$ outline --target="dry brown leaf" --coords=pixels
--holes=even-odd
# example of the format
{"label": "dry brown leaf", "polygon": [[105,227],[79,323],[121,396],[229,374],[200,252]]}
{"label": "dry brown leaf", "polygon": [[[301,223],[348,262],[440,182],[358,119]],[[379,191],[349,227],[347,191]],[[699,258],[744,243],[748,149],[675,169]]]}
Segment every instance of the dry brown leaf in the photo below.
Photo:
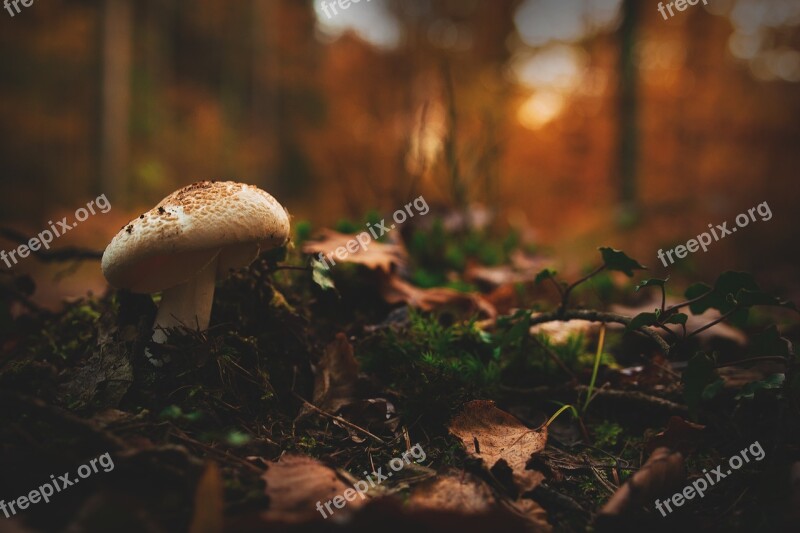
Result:
{"label": "dry brown leaf", "polygon": [[[302,249],[303,253],[315,255],[324,254],[327,263],[332,266],[339,262],[344,262],[360,264],[372,269],[389,273],[406,264],[407,255],[404,248],[398,244],[386,244],[373,240],[367,231],[360,234],[361,240],[357,240],[357,235],[344,234],[328,229],[322,229],[318,240],[304,242]],[[350,242],[350,249],[346,248]],[[370,238],[363,237],[363,234]]]}
{"label": "dry brown leaf", "polygon": [[224,502],[222,477],[218,467],[215,462],[209,462],[206,467],[196,490],[194,512],[189,532],[194,533],[218,533],[223,531],[223,520]]}
{"label": "dry brown leaf", "polygon": [[409,499],[408,506],[411,511],[429,510],[450,511],[466,515],[476,515],[485,514],[499,510],[512,513],[529,521],[533,531],[542,532],[548,532],[552,529],[547,520],[547,514],[537,503],[531,500],[525,499],[514,502],[507,501],[499,502],[488,485],[482,480],[468,473],[445,473],[416,487]]}
{"label": "dry brown leaf", "polygon": [[438,311],[448,308],[454,308],[471,313],[479,312],[492,319],[496,316],[496,310],[487,300],[478,294],[470,293],[464,293],[448,288],[439,288],[423,289],[412,285],[395,276],[386,276],[381,285],[381,294],[385,301],[390,304],[404,303],[411,307],[426,311]]}
{"label": "dry brown leaf", "polygon": [[528,520],[533,527],[533,531],[546,533],[552,531],[552,527],[549,523],[547,517],[547,511],[534,501],[529,499],[521,499],[514,502],[509,502],[509,505],[519,514]]}
{"label": "dry brown leaf", "polygon": [[[335,471],[312,458],[299,455],[285,455],[280,461],[270,463],[262,477],[266,483],[265,493],[269,498],[269,508],[263,515],[265,519],[271,522],[288,523],[299,523],[314,520],[323,520],[322,516],[316,509],[317,502],[324,504],[351,487],[340,480]],[[336,509],[335,517],[346,514],[360,507],[364,501],[357,497],[354,501],[349,501],[343,509]]]}
{"label": "dry brown leaf", "polygon": [[326,346],[324,353],[315,370],[315,379],[313,399],[313,403],[321,409],[334,414],[343,406],[354,401],[355,388],[359,370],[359,366],[354,354],[352,347],[343,333],[338,333],[335,340]]}
{"label": "dry brown leaf", "polygon": [[409,498],[408,505],[413,510],[424,509],[454,511],[465,514],[476,514],[489,512],[495,504],[495,498],[489,486],[484,482],[471,474],[443,474],[417,486]]}
{"label": "dry brown leaf", "polygon": [[674,452],[667,447],[655,449],[646,462],[626,483],[622,485],[601,509],[599,514],[612,517],[622,515],[625,510],[633,506],[652,506],[654,499],[671,492],[678,488],[685,479],[686,475],[683,456],[678,452]]}
{"label": "dry brown leaf", "polygon": [[510,468],[515,484],[521,492],[530,491],[541,483],[545,476],[540,472],[526,469],[526,465],[532,455],[543,450],[547,439],[547,429],[533,430],[528,428],[513,416],[497,408],[492,401],[476,400],[466,404],[462,410],[451,422],[449,430],[452,434],[461,439],[468,453],[483,460],[489,469],[505,464]]}

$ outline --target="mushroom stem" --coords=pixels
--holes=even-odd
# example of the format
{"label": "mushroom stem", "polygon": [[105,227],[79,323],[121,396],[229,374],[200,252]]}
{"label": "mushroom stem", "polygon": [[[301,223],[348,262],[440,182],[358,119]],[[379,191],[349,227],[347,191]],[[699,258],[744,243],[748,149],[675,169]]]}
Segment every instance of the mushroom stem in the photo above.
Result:
{"label": "mushroom stem", "polygon": [[215,288],[215,283],[219,254],[216,254],[210,262],[186,282],[163,291],[161,301],[154,324],[154,333],[152,339],[155,343],[163,344],[167,338],[165,328],[183,327],[191,329],[205,330],[209,324]]}

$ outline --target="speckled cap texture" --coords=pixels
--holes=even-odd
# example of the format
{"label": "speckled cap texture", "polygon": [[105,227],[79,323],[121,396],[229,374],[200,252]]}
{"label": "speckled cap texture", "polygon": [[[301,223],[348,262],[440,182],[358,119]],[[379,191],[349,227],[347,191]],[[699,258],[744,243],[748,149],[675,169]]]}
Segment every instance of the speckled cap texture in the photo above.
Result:
{"label": "speckled cap texture", "polygon": [[201,181],[177,190],[165,198],[154,208],[131,221],[119,231],[105,250],[102,260],[102,270],[107,280],[115,287],[148,293],[164,290],[184,282],[217,257],[219,276],[224,275],[228,270],[248,266],[260,251],[281,246],[289,239],[289,217],[282,205],[269,194],[255,186],[229,181]]}

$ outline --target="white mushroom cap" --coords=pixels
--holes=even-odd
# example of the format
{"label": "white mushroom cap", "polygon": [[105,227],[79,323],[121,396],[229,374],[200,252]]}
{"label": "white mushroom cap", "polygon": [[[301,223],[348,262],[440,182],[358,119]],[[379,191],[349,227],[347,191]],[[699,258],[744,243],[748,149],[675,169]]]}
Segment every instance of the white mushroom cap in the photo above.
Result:
{"label": "white mushroom cap", "polygon": [[[201,330],[206,329],[209,323],[216,279],[227,275],[229,271],[249,265],[261,251],[282,246],[289,238],[289,217],[285,209],[271,195],[254,186],[233,182],[216,182],[202,181],[182,188],[166,197],[153,209],[132,221],[119,232],[105,250],[102,260],[102,269],[106,278],[113,286],[146,293],[164,291],[154,325],[153,341],[160,344],[166,341],[166,329],[176,327],[196,327]],[[164,363],[155,361],[147,349],[146,354],[157,367]]]}
{"label": "white mushroom cap", "polygon": [[167,289],[186,281],[219,254],[218,277],[227,274],[228,270],[248,266],[261,251],[278,247],[286,243],[289,237],[289,218],[285,209],[269,194],[254,186],[229,181],[219,182],[201,181],[177,190],[162,200],[156,207],[130,222],[115,236],[105,251],[102,260],[102,271],[111,285],[136,292],[151,293]]}

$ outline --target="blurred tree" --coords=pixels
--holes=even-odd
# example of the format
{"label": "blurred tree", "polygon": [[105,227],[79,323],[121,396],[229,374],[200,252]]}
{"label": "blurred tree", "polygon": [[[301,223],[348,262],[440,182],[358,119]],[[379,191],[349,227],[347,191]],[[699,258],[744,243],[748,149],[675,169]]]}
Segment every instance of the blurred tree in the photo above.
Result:
{"label": "blurred tree", "polygon": [[116,204],[127,204],[127,188],[128,162],[131,64],[132,48],[132,8],[130,0],[108,0],[103,3],[102,20],[102,89],[100,177],[102,189]]}
{"label": "blurred tree", "polygon": [[638,75],[635,54],[638,20],[639,0],[622,0],[622,23],[619,30],[620,38],[619,96],[619,155],[618,166],[620,181],[622,216],[620,221],[624,224],[630,221],[630,217],[635,217],[637,209],[637,163],[638,153],[637,138],[638,134],[637,121],[637,87]]}

